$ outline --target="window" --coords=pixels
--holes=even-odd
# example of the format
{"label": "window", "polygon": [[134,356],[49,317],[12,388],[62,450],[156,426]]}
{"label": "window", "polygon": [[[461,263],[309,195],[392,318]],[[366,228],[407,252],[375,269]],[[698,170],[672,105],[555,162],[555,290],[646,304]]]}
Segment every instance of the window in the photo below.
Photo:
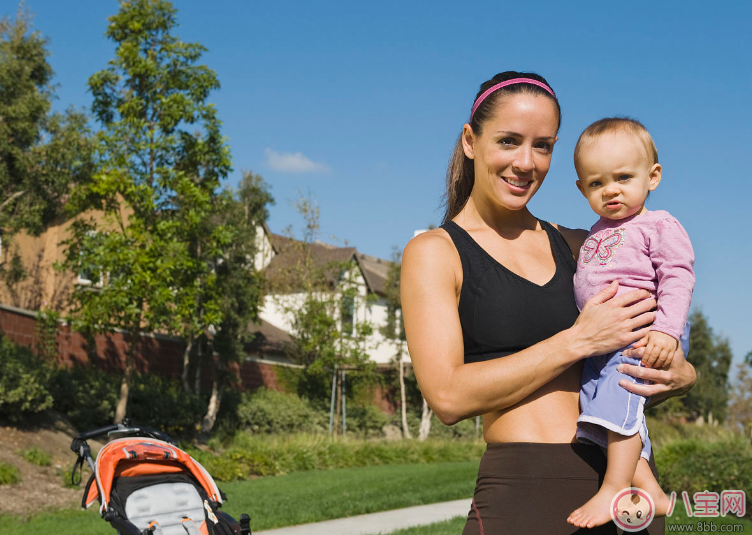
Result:
{"label": "window", "polygon": [[[77,277],[77,283],[101,287],[103,282],[101,274],[98,274],[94,268],[90,266],[85,267],[80,267]],[[97,233],[93,231],[88,233],[89,237],[93,238],[96,237]]]}
{"label": "window", "polygon": [[352,334],[354,330],[355,320],[355,300],[354,296],[344,296],[342,300],[342,330],[343,334]]}
{"label": "window", "polygon": [[102,286],[101,277],[97,274],[92,269],[88,269],[84,268],[79,271],[77,281],[81,284],[87,284],[97,286]]}

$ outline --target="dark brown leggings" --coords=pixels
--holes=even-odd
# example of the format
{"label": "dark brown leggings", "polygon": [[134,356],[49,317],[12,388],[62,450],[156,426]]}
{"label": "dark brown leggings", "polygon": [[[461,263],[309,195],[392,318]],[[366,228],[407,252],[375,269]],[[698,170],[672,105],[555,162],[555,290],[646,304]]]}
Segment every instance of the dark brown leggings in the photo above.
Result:
{"label": "dark brown leggings", "polygon": [[[595,529],[580,529],[565,522],[570,513],[590,499],[599,489],[606,467],[606,458],[598,446],[577,443],[555,444],[529,443],[498,443],[489,445],[481,460],[475,492],[463,535],[500,535],[504,534],[525,535],[615,535],[620,532],[612,522]],[[663,535],[665,528],[664,518],[656,518],[647,529],[636,533],[644,535]],[[652,454],[649,465],[657,477]]]}

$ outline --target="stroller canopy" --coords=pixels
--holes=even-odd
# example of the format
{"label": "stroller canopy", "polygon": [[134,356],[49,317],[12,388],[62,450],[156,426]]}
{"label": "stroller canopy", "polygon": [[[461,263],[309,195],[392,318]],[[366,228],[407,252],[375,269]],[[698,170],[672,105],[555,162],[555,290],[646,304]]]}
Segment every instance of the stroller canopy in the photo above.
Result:
{"label": "stroller canopy", "polygon": [[190,473],[202,487],[209,498],[218,504],[222,503],[221,494],[213,479],[205,469],[187,453],[162,440],[139,438],[122,438],[110,442],[103,447],[96,458],[96,470],[94,476],[97,485],[89,487],[85,502],[87,508],[99,497],[101,504],[100,511],[105,511],[109,502],[114,479],[120,477],[132,477],[150,475],[176,473]]}

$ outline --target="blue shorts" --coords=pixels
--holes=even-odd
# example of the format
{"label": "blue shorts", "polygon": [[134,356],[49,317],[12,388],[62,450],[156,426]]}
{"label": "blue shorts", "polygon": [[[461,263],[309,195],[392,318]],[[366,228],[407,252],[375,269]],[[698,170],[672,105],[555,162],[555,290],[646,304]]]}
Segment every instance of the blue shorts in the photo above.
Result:
{"label": "blue shorts", "polygon": [[[644,385],[645,381],[617,372],[616,368],[620,364],[642,365],[640,359],[627,357],[622,354],[623,349],[611,354],[589,358],[585,360],[581,384],[580,401],[581,414],[578,419],[577,439],[583,442],[596,444],[604,448],[608,446],[607,429],[629,437],[639,432],[643,445],[641,456],[647,460],[650,456],[650,441],[645,423],[644,408],[649,398],[629,392],[618,384],[620,380],[625,379]],[[680,342],[684,354],[688,355],[689,323],[686,323]]]}

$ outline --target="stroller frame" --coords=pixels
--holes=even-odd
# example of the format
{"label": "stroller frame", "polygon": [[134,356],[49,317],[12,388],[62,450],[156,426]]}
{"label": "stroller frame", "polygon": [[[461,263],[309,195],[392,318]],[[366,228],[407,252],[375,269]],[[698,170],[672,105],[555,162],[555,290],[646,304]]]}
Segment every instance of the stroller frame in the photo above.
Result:
{"label": "stroller frame", "polygon": [[[100,503],[100,514],[121,535],[158,535],[163,533],[157,519],[161,516],[182,516],[182,533],[201,535],[251,535],[249,514],[242,514],[239,522],[219,509],[226,496],[219,490],[210,474],[196,461],[185,452],[166,434],[148,427],[132,426],[126,421],[121,424],[114,424],[87,431],[76,436],[71,443],[71,450],[78,455],[71,477],[73,485],[80,485],[83,463],[87,462],[93,473],[84,491],[81,507],[88,508],[97,499]],[[129,506],[126,501],[132,496],[153,505],[155,494],[161,497],[164,489],[173,491],[182,498],[186,495],[192,506],[191,517],[184,514],[182,508],[174,512],[170,510],[159,512],[151,521],[142,515],[132,522],[125,510],[129,508],[132,514],[137,510],[136,506]],[[129,434],[137,436],[112,440],[105,445],[94,460],[87,439],[113,434]],[[174,521],[169,530],[175,532]],[[133,522],[140,523],[143,527],[139,527]]]}

